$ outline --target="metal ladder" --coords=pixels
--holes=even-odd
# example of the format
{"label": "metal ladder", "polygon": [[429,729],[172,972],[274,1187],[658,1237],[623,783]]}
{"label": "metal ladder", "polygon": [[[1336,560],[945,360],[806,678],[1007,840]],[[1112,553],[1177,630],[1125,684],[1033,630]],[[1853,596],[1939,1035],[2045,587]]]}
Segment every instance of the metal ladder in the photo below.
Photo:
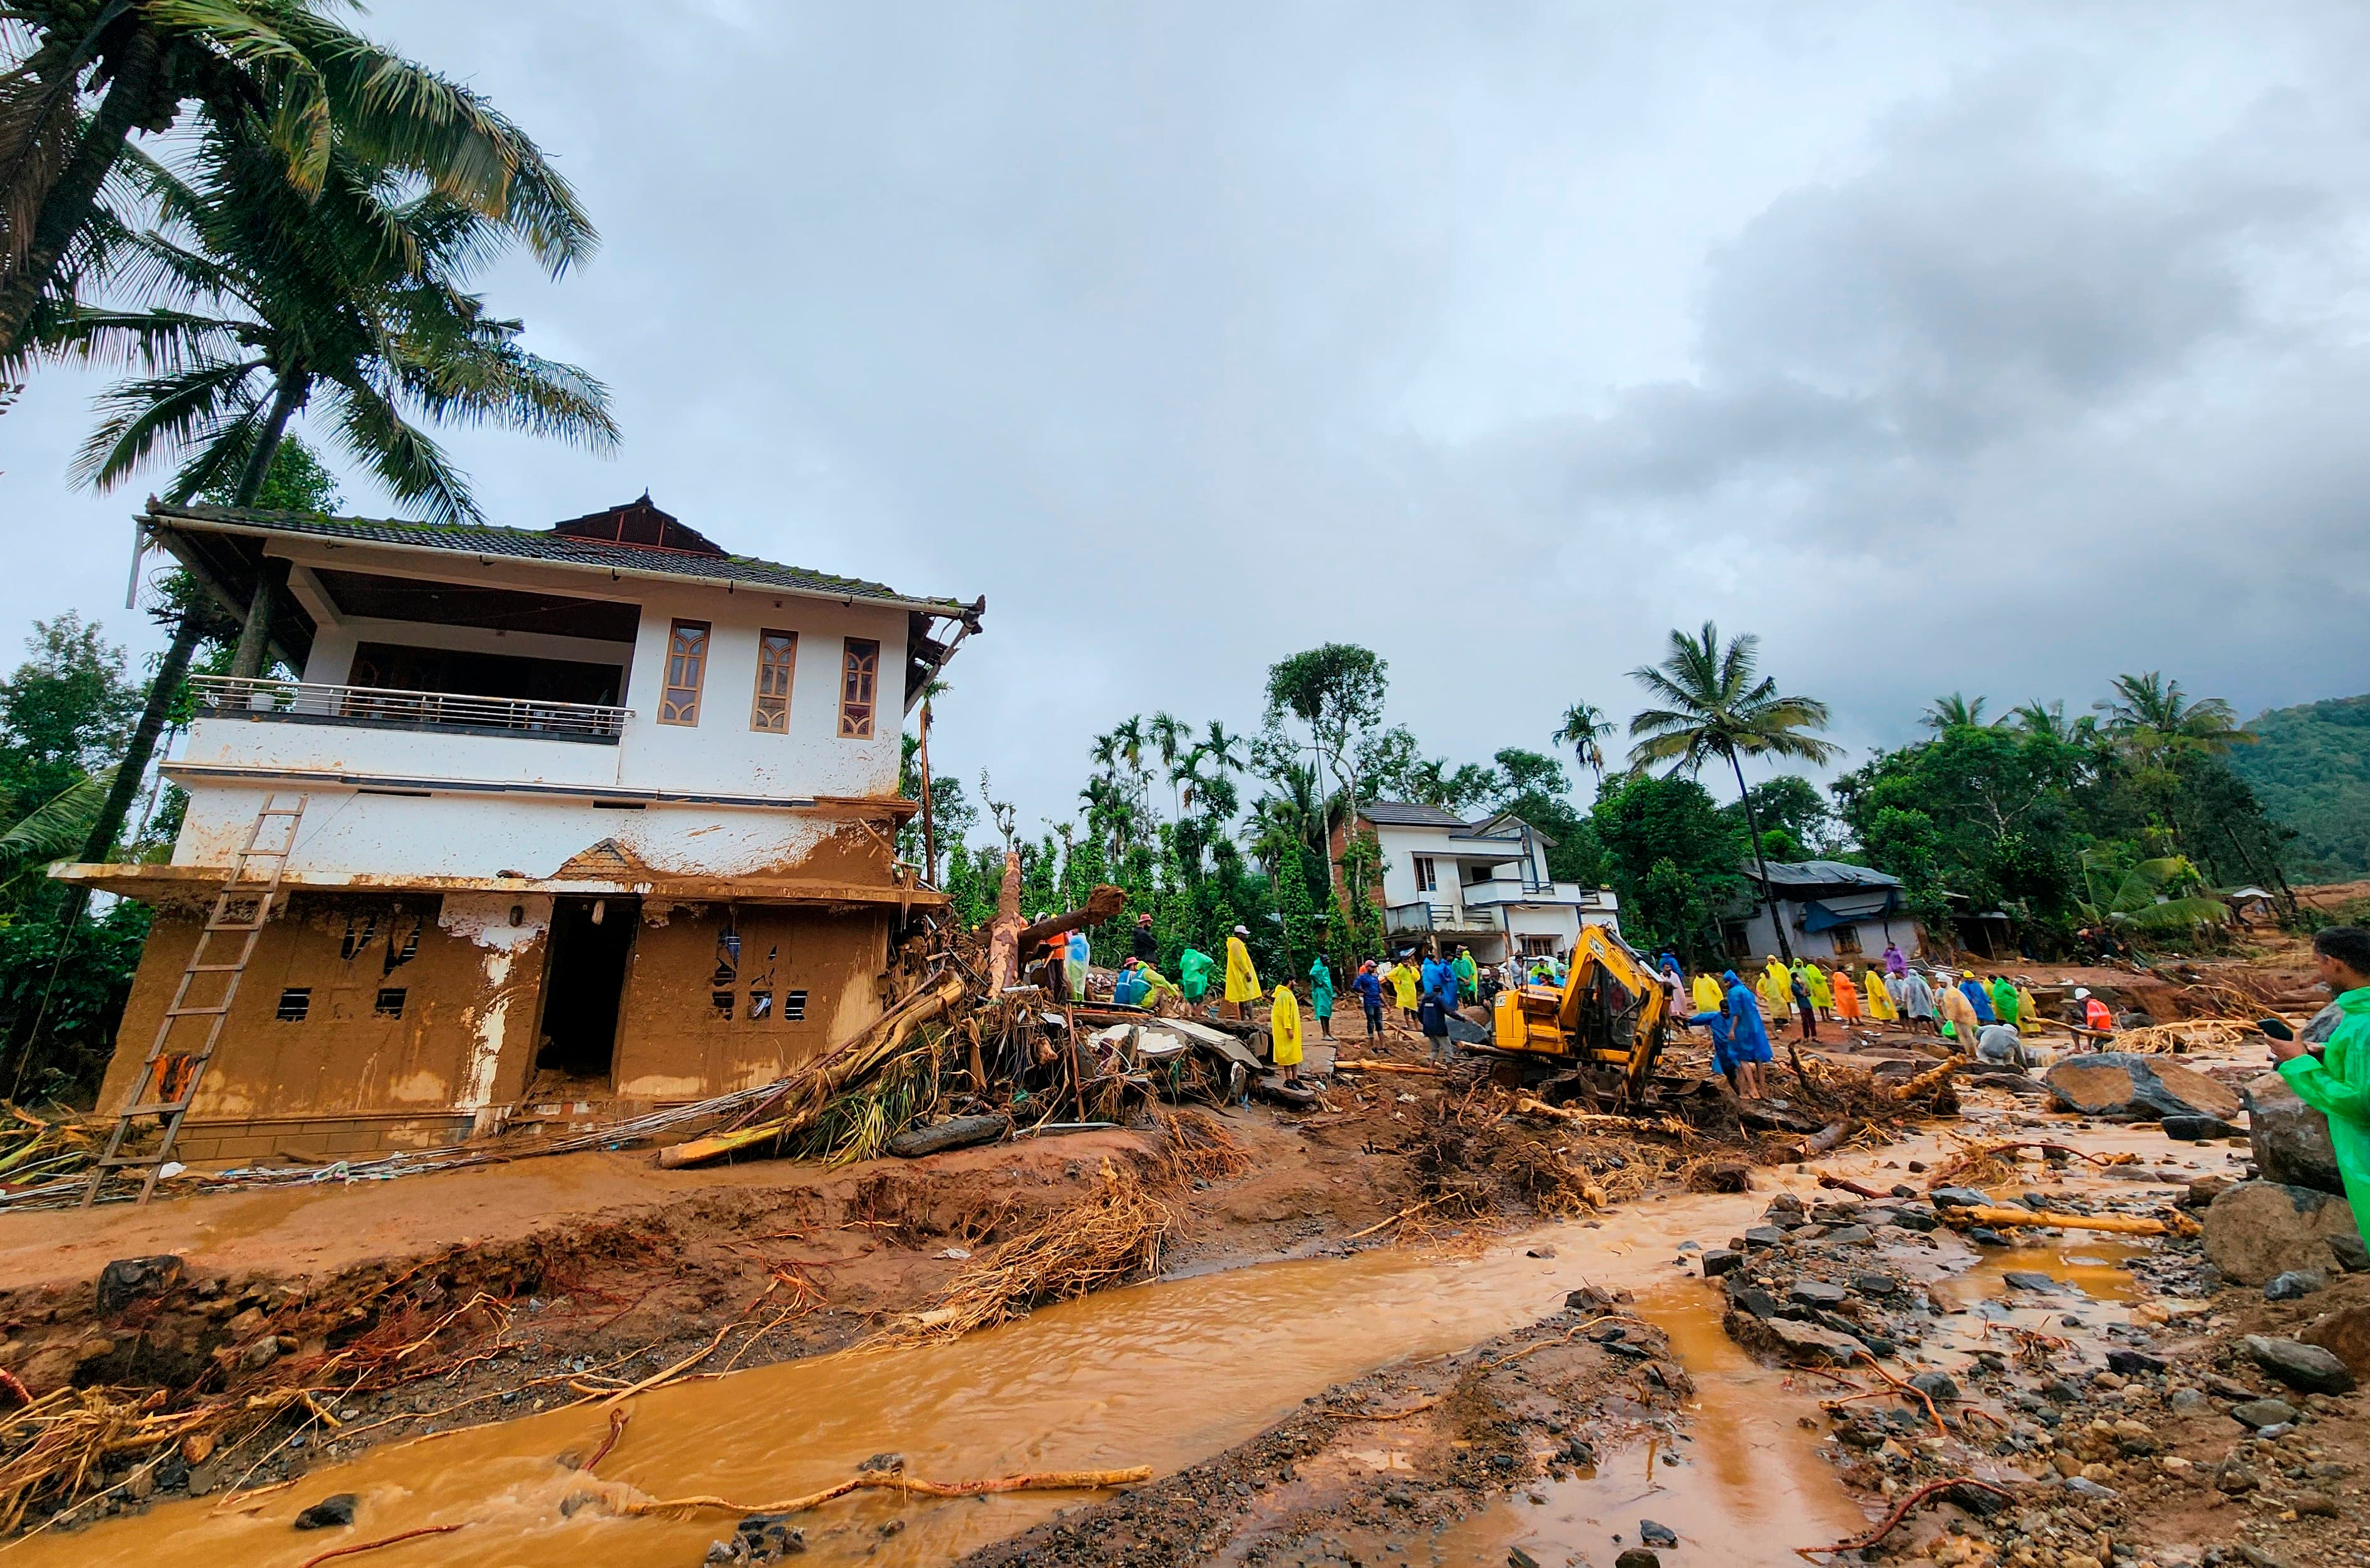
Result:
{"label": "metal ladder", "polygon": [[[234,861],[231,876],[218,893],[159,1024],[139,1079],[121,1113],[80,1203],[90,1208],[111,1171],[146,1168],[137,1203],[149,1201],[223,1032],[245,971],[278,899],[281,882],[309,795],[298,793],[291,807],[277,792],[268,795]],[[125,1155],[122,1148],[139,1118],[162,1116],[163,1137],[153,1151]],[[203,1043],[194,1051],[168,1049],[176,1024],[184,1019],[206,1019]],[[209,962],[210,946],[217,937],[236,938],[236,955],[231,962]],[[206,985],[201,976],[221,976],[219,999],[209,1003],[193,1001],[193,988]]]}

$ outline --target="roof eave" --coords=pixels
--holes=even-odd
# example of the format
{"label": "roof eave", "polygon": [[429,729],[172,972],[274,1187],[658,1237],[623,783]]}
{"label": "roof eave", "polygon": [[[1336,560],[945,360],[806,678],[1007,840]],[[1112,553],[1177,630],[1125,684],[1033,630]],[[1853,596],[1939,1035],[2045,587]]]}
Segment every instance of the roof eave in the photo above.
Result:
{"label": "roof eave", "polygon": [[138,517],[143,525],[155,532],[200,532],[267,539],[311,539],[349,548],[390,550],[431,557],[475,556],[480,563],[511,562],[525,567],[670,584],[701,586],[846,604],[860,602],[887,609],[916,612],[944,618],[961,618],[972,608],[952,600],[926,600],[788,585],[742,577],[639,570],[629,567],[536,556],[497,555],[433,545],[377,539],[338,540],[328,536],[275,529],[266,525],[195,516],[153,502]]}

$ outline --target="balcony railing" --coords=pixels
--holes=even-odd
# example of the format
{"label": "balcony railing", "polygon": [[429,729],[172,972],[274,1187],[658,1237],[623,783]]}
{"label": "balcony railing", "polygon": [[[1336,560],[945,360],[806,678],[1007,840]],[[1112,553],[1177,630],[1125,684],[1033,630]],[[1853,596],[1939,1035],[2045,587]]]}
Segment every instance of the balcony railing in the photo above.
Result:
{"label": "balcony railing", "polygon": [[514,732],[615,742],[633,711],[622,707],[548,701],[308,683],[271,679],[196,676],[190,681],[201,716],[275,718],[452,730]]}
{"label": "balcony railing", "polygon": [[1446,903],[1417,902],[1386,907],[1384,910],[1386,934],[1436,933],[1474,933],[1495,932],[1498,928],[1495,921],[1479,910],[1461,910],[1458,906]]}

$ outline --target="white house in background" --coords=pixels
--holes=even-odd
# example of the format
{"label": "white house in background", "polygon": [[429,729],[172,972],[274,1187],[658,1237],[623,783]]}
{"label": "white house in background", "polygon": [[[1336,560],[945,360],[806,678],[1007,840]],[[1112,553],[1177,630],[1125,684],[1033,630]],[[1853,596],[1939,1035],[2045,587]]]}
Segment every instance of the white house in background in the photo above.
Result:
{"label": "white house in background", "polygon": [[[1551,879],[1547,864],[1547,835],[1509,813],[1471,822],[1438,807],[1376,800],[1362,806],[1358,821],[1376,835],[1385,866],[1376,901],[1383,907],[1386,936],[1395,948],[1434,937],[1445,953],[1466,945],[1481,963],[1498,962],[1510,955],[1566,956],[1577,943],[1583,923],[1619,928],[1615,894]],[[1338,856],[1344,840],[1337,829],[1334,850]]]}
{"label": "white house in background", "polygon": [[1773,918],[1783,922],[1796,956],[1817,959],[1876,959],[1891,943],[1913,958],[1923,949],[1923,929],[1903,912],[1903,886],[1899,879],[1873,868],[1824,860],[1769,864],[1767,887],[1775,899],[1760,896],[1759,866],[1748,862],[1741,870],[1756,895],[1753,910],[1735,911],[1724,923],[1727,950],[1733,959],[1757,958],[1779,952]]}
{"label": "white house in background", "polygon": [[[327,1156],[430,1145],[528,1123],[619,1114],[767,1082],[878,1016],[891,947],[907,920],[945,901],[894,855],[895,830],[917,807],[899,794],[902,717],[984,608],[731,554],[643,498],[536,531],[150,504],[140,526],[234,616],[265,605],[271,651],[298,679],[196,678],[197,715],[165,773],[190,795],[170,863],[66,865],[54,875],[148,902],[156,911],[98,1109],[110,1115],[128,1101],[209,908],[270,803],[300,807],[270,920],[238,979],[215,1057],[200,1076],[178,1150],[185,1160],[241,1160],[282,1150]],[[166,1056],[190,1061],[204,1033],[177,1026]]]}

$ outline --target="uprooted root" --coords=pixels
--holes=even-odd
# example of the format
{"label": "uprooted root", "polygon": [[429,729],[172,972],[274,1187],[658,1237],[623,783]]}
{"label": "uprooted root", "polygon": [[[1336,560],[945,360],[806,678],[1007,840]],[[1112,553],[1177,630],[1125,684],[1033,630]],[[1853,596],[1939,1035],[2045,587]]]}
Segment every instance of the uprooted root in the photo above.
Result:
{"label": "uprooted root", "polygon": [[1252,1168],[1251,1157],[1220,1123],[1203,1113],[1187,1110],[1172,1112],[1155,1110],[1155,1119],[1166,1139],[1167,1150],[1159,1173],[1167,1185],[1188,1188],[1194,1181],[1213,1182],[1239,1176]]}
{"label": "uprooted root", "polygon": [[1072,1299],[1157,1271],[1162,1247],[1178,1222],[1172,1210],[1134,1172],[1105,1161],[1090,1197],[1053,1214],[1037,1227],[1003,1242],[970,1264],[941,1294],[935,1305],[911,1323],[867,1342],[869,1347],[954,1338],[1022,1315],[1034,1305]]}

